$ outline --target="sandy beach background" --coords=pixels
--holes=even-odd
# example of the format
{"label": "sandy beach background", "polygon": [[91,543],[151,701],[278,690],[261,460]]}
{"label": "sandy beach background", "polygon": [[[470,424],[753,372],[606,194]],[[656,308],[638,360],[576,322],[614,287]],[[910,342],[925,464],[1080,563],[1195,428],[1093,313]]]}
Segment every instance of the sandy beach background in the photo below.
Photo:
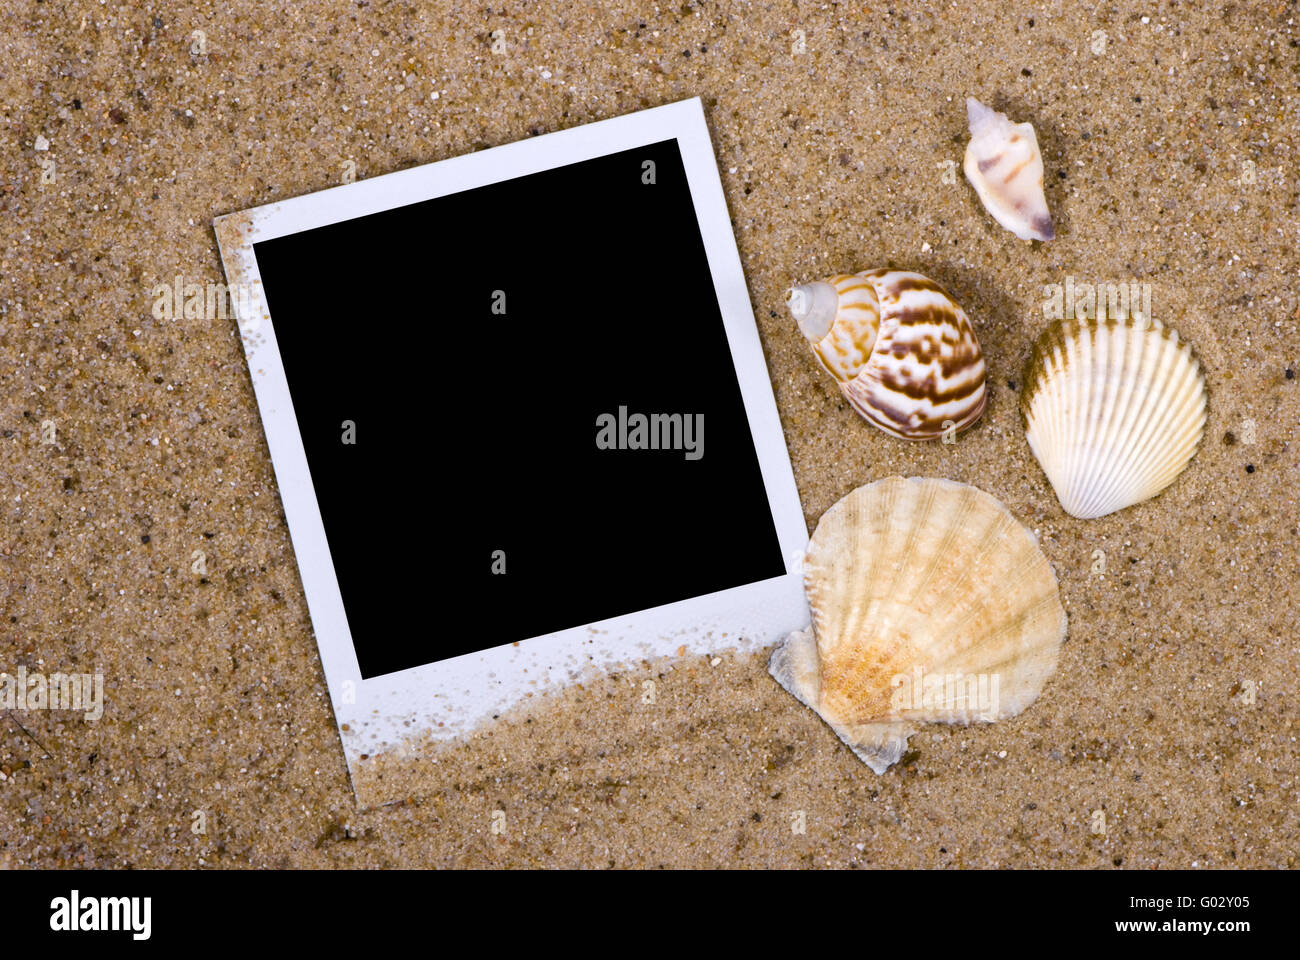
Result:
{"label": "sandy beach background", "polygon": [[[1300,60],[1296,2],[943,3],[462,4],[382,2],[209,5],[16,0],[0,19],[0,670],[102,672],[105,714],[93,723],[67,713],[0,711],[0,866],[513,866],[1277,867],[1294,865],[1297,848],[1297,502]],[[996,726],[924,729],[901,764],[878,777],[766,675],[763,652],[638,663],[528,705],[417,763],[371,770],[410,798],[399,806],[359,810],[349,782],[235,322],[154,319],[152,289],[175,278],[222,283],[212,217],[341,183],[348,160],[363,178],[695,95],[702,96],[808,524],[853,487],[893,474],[947,477],[980,486],[1036,531],[1057,572],[1071,625],[1057,673],[1028,712]],[[1022,366],[1042,326],[1045,285],[1075,281],[1151,284],[1155,317],[1175,327],[1202,359],[1211,395],[1208,431],[1192,467],[1158,499],[1094,522],[1067,517],[1028,450],[1016,407]],[[991,403],[981,423],[952,445],[896,442],[859,419],[816,365],[781,303],[790,282],[883,265],[919,270],[944,283],[974,319],[990,370]],[[996,226],[960,175],[968,94],[1037,127],[1057,239],[1030,246]],[[483,610],[453,608],[427,630],[471,629]],[[402,345],[401,326],[359,316],[357,331]],[[421,502],[425,479],[394,477],[394,495]],[[644,678],[657,679],[656,704],[641,702]]]}

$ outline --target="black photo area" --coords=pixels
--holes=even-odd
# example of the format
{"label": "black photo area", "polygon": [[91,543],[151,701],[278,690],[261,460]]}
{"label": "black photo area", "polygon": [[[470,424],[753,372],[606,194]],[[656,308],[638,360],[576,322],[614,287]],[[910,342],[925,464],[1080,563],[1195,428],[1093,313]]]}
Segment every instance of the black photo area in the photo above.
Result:
{"label": "black photo area", "polygon": [[[368,678],[781,575],[784,567],[677,142],[670,140],[255,244],[255,250],[362,675]],[[598,417],[637,414],[703,415],[702,457],[683,449],[599,449]],[[344,421],[355,422],[355,444],[344,444]]]}

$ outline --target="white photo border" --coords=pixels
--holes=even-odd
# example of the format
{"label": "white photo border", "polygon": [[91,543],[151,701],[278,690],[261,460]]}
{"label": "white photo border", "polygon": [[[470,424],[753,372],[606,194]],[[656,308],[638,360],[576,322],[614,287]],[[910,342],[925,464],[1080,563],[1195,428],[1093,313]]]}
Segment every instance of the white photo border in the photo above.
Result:
{"label": "white photo border", "polygon": [[[414,734],[451,737],[526,696],[574,678],[591,666],[671,654],[682,647],[697,654],[767,644],[809,622],[800,569],[808,536],[700,99],[698,97],[364,180],[214,219],[228,284],[242,283],[251,293],[246,303],[232,296],[266,436],[349,769],[355,775],[360,756],[381,753]],[[255,243],[670,139],[679,146],[786,572],[774,578],[368,679],[362,679],[253,249]],[[426,625],[431,632],[471,630],[485,611],[451,606],[442,621]]]}

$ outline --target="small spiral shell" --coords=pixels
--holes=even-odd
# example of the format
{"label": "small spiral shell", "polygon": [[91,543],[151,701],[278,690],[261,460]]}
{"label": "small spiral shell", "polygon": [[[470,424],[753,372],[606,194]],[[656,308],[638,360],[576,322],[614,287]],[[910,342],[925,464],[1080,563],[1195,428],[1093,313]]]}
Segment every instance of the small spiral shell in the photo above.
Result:
{"label": "small spiral shell", "polygon": [[993,110],[973,98],[967,98],[969,128],[971,136],[964,158],[964,172],[988,212],[1005,228],[1024,240],[1051,241],[1054,236],[1054,229],[1044,190],[1044,167],[1034,128],[1030,123],[1013,124],[1006,115]]}
{"label": "small spiral shell", "polygon": [[969,317],[941,286],[919,273],[881,268],[793,287],[787,304],[820,363],[838,382],[843,393],[860,415],[885,432],[904,439],[924,440],[963,430],[979,420],[985,405],[985,364]]}

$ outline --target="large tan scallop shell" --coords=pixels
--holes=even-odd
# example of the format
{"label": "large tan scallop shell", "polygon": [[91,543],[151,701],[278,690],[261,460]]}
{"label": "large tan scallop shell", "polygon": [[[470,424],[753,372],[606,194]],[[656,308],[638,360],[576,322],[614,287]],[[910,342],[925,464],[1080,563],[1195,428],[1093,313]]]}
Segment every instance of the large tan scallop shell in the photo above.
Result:
{"label": "large tan scallop shell", "polygon": [[881,268],[793,287],[788,305],[819,362],[838,382],[842,392],[860,415],[885,432],[904,439],[924,440],[963,430],[977,421],[985,406],[985,364],[972,324],[963,310],[940,285],[918,273]]}
{"label": "large tan scallop shell", "polygon": [[892,477],[856,489],[824,513],[809,544],[805,560],[805,588],[813,618],[811,628],[790,635],[774,650],[768,669],[783,687],[819,714],[865,763],[880,774],[903,754],[908,736],[923,722],[965,723],[996,720],[1017,714],[1034,702],[1055,666],[1067,623],[1053,570],[1032,535],[999,501],[974,487],[942,479]]}
{"label": "large tan scallop shell", "polygon": [[1098,518],[1153,497],[1171,483],[1191,461],[1202,436],[1206,419],[1206,389],[1198,363],[1175,331],[1154,320],[1131,317],[1124,320],[1058,320],[1042,333],[1029,360],[1021,402],[1028,443],[1050,481],[1063,508],[1075,518]]}
{"label": "large tan scallop shell", "polygon": [[1044,192],[1042,159],[1034,129],[1030,123],[1013,124],[1007,116],[984,105],[973,97],[966,100],[971,139],[966,150],[963,169],[986,209],[1001,225],[1022,239],[1046,241],[1054,238],[1054,228]]}

